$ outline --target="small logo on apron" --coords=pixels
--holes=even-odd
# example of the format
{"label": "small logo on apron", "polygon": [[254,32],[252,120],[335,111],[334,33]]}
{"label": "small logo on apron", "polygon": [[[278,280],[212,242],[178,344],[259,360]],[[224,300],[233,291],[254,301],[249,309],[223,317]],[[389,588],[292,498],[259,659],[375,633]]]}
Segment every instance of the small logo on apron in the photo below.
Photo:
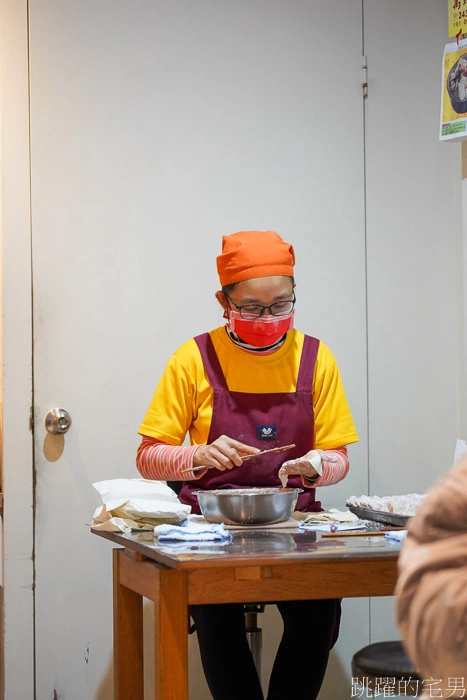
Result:
{"label": "small logo on apron", "polygon": [[257,439],[262,440],[273,440],[277,439],[277,429],[275,425],[257,425]]}

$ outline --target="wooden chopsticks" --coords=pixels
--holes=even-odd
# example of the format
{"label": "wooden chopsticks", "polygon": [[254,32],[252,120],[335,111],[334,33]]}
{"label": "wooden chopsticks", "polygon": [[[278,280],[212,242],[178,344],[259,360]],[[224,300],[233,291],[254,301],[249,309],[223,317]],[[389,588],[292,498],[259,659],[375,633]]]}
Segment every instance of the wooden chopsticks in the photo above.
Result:
{"label": "wooden chopsticks", "polygon": [[354,530],[344,530],[333,532],[326,532],[320,531],[321,537],[338,537],[367,536],[383,536],[386,532],[391,531],[403,530],[407,528],[401,527],[390,527],[380,530],[376,531]]}
{"label": "wooden chopsticks", "polygon": [[290,444],[292,445],[288,445],[280,447],[273,448],[266,450],[260,451],[260,452],[242,457],[242,461],[245,461],[258,456],[266,454],[271,453],[277,452],[293,448],[297,445],[293,444]]}
{"label": "wooden chopsticks", "polygon": [[[294,444],[273,448],[266,450],[261,451],[257,453],[245,456],[241,458],[243,462],[244,461],[266,454],[273,453],[285,450],[290,449],[297,445]],[[215,468],[212,466],[199,466],[188,469],[181,470],[180,474],[181,473],[192,471],[197,471],[202,469],[211,468]]]}

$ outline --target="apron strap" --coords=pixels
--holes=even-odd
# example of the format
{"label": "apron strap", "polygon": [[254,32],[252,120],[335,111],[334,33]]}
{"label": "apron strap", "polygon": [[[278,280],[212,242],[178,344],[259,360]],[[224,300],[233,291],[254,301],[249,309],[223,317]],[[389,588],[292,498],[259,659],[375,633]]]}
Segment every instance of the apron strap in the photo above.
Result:
{"label": "apron strap", "polygon": [[303,391],[311,393],[315,366],[319,345],[319,340],[313,337],[305,335],[300,362],[300,364],[297,381],[297,391]]}
{"label": "apron strap", "polygon": [[210,384],[213,389],[224,389],[229,390],[218,358],[211,338],[209,333],[205,333],[193,338],[198,346],[206,373]]}
{"label": "apron strap", "polygon": [[[209,333],[205,333],[195,337],[194,339],[199,348],[204,367],[211,385],[212,389],[224,389],[229,390]],[[313,337],[305,335],[303,345],[297,382],[297,391],[304,391],[310,393],[311,391],[315,365],[319,346],[319,340]]]}

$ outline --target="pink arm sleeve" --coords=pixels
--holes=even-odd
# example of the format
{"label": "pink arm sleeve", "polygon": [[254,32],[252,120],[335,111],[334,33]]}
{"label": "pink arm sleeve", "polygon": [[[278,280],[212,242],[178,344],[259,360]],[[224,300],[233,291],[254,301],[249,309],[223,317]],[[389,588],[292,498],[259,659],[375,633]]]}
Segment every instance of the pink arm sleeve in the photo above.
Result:
{"label": "pink arm sleeve", "polygon": [[193,465],[193,456],[199,445],[187,446],[176,446],[168,445],[148,436],[143,436],[142,440],[138,448],[136,459],[136,466],[143,478],[157,480],[170,480],[174,481],[193,480],[198,479],[206,473],[205,468],[195,472],[190,471],[181,474],[182,469],[190,469]]}
{"label": "pink arm sleeve", "polygon": [[336,462],[329,462],[323,460],[322,464],[323,468],[323,473],[314,481],[310,481],[302,475],[302,483],[306,488],[321,486],[328,486],[339,482],[346,476],[349,470],[349,463],[346,446],[342,446],[333,449],[325,451],[326,455],[338,458]]}
{"label": "pink arm sleeve", "polygon": [[[187,446],[176,446],[168,445],[148,436],[144,436],[138,448],[136,459],[136,466],[143,478],[158,480],[169,480],[178,481],[199,479],[207,470],[192,471],[181,473],[183,469],[188,469],[193,466],[193,456],[199,445]],[[346,445],[332,450],[326,450],[326,454],[337,458],[336,462],[323,461],[323,473],[316,481],[310,482],[302,475],[302,483],[306,488],[335,484],[342,480],[348,472],[349,466]]]}

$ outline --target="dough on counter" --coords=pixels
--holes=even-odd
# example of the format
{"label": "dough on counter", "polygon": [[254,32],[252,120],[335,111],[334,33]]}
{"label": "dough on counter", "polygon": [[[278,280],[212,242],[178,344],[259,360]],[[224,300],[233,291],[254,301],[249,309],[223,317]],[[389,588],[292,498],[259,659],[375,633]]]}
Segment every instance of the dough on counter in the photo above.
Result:
{"label": "dough on counter", "polygon": [[397,495],[380,497],[376,495],[372,497],[364,495],[358,497],[352,496],[346,500],[346,505],[358,508],[409,516],[413,516],[422,502],[425,496],[420,494],[412,493],[413,494]]}

